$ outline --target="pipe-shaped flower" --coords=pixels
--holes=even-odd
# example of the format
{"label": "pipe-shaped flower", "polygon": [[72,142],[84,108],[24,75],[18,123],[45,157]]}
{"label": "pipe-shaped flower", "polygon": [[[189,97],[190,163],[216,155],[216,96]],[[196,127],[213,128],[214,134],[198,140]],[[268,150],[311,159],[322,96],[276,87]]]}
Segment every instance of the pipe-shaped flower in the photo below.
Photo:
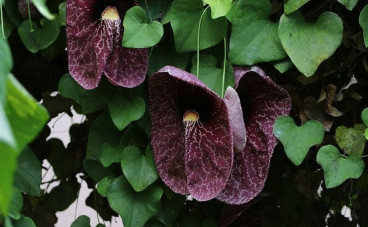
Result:
{"label": "pipe-shaped flower", "polygon": [[234,162],[231,174],[227,184],[223,192],[217,197],[219,200],[229,204],[243,204],[248,202],[260,193],[264,186],[268,174],[270,162],[274,149],[277,144],[277,141],[272,132],[274,122],[278,116],[289,114],[291,107],[291,100],[286,90],[279,86],[258,67],[253,67],[250,71],[243,68],[235,68],[236,90],[239,96],[242,108],[247,136],[246,145],[243,152],[238,152],[234,154]]}
{"label": "pipe-shaped flower", "polygon": [[233,162],[233,138],[228,110],[224,100],[206,86],[194,75],[168,65],[150,77],[149,82],[149,91],[150,113],[152,123],[151,138],[157,170],[165,184],[169,186],[174,192],[185,195],[189,194],[199,201],[209,200],[217,196],[224,188],[229,177]]}
{"label": "pipe-shaped flower", "polygon": [[130,88],[137,86],[144,81],[148,64],[148,49],[138,49],[122,48],[121,43],[124,30],[122,24],[125,13],[129,8],[135,5],[134,0],[126,0],[122,1],[112,0],[67,0],[66,17],[66,23],[67,45],[69,69],[70,73],[77,82],[86,89],[93,89],[97,87],[101,79],[103,72],[112,84]]}

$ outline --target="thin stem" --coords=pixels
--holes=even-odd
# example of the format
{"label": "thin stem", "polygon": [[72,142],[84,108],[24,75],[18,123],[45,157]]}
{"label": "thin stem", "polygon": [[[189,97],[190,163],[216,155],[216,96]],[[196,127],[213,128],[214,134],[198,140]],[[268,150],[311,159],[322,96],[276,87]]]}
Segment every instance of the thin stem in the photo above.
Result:
{"label": "thin stem", "polygon": [[226,70],[227,54],[227,48],[226,37],[224,37],[224,53],[223,68],[222,83],[222,98],[224,97],[224,93],[225,81]]}
{"label": "thin stem", "polygon": [[200,36],[201,24],[203,17],[205,13],[209,7],[210,6],[207,6],[201,15],[199,22],[197,34],[197,65],[196,74],[198,79],[199,77],[199,52],[200,46],[199,48]]}
{"label": "thin stem", "polygon": [[0,9],[0,14],[2,33],[3,38],[6,39],[5,34],[4,26],[3,11],[3,7],[1,4]]}
{"label": "thin stem", "polygon": [[33,32],[34,31],[31,18],[30,2],[30,0],[27,0],[28,15],[29,19],[30,28],[30,32]]}
{"label": "thin stem", "polygon": [[147,0],[145,0],[146,10],[147,8],[149,18],[150,20],[150,22],[152,22],[152,18],[148,7]]}

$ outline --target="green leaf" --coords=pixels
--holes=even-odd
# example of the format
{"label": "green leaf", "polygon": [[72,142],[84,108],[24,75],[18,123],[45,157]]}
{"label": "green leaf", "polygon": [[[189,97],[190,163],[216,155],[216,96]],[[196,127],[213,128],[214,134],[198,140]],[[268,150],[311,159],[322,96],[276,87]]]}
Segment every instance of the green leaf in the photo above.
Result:
{"label": "green leaf", "polygon": [[363,34],[364,42],[365,46],[368,47],[368,5],[366,5],[362,10],[360,13],[359,19],[359,23],[363,30]]}
{"label": "green leaf", "polygon": [[349,155],[353,155],[360,156],[363,154],[364,149],[366,140],[365,139],[364,133],[366,129],[366,127],[362,124],[355,124],[353,128],[348,128],[344,126],[341,126],[337,127],[335,135],[336,141],[340,149],[341,149],[346,153]]}
{"label": "green leaf", "polygon": [[145,13],[144,9],[138,6],[134,6],[126,12],[123,23],[124,29],[124,34],[122,44],[124,47],[133,48],[147,48],[156,45],[161,39],[163,35],[163,27],[161,23],[157,21],[153,21],[151,22],[147,21],[146,13]]}
{"label": "green leaf", "polygon": [[284,48],[291,60],[301,73],[308,77],[314,74],[321,62],[329,58],[341,44],[343,35],[343,26],[342,21],[337,14],[330,12],[323,12],[315,23],[305,23],[303,16],[300,12],[296,12],[290,15],[282,15],[279,27],[279,37]]}
{"label": "green leaf", "polygon": [[284,73],[290,69],[293,65],[293,64],[290,60],[290,59],[286,58],[288,59],[280,60],[272,62],[273,66],[281,73]]}
{"label": "green leaf", "polygon": [[121,216],[123,221],[124,226],[129,227],[140,227],[144,225],[150,218],[157,214],[161,205],[160,201],[163,191],[160,187],[155,184],[152,185],[142,192],[135,192],[126,179],[122,175],[114,180],[108,189],[107,194],[107,198],[111,208]]}
{"label": "green leaf", "polygon": [[107,168],[103,167],[101,163],[98,161],[92,160],[87,158],[83,160],[83,167],[86,172],[91,179],[95,182],[98,182],[107,176],[112,176],[113,174],[113,172],[111,168]]}
{"label": "green leaf", "polygon": [[284,0],[284,12],[287,14],[289,14],[297,10],[301,7],[306,3],[310,1],[308,0]]}
{"label": "green leaf", "polygon": [[368,127],[365,131],[365,137],[367,141],[368,139]]}
{"label": "green leaf", "polygon": [[230,40],[230,45],[229,60],[232,64],[245,65],[252,65],[256,63],[273,61],[283,59],[287,56],[281,44],[278,34],[279,23],[273,23],[269,18],[271,11],[271,3],[267,0],[261,0],[257,1],[249,0],[240,0],[235,2],[232,11],[232,30]]}
{"label": "green leaf", "polygon": [[358,1],[359,0],[338,0],[338,2],[342,4],[350,11],[355,7]]}
{"label": "green leaf", "polygon": [[56,16],[52,14],[49,10],[46,5],[46,0],[31,0],[35,6],[42,15],[49,20],[53,20],[55,17]]}
{"label": "green leaf", "polygon": [[106,112],[102,114],[93,122],[89,131],[88,141],[87,148],[87,158],[94,160],[100,160],[103,147],[104,143],[110,144],[113,146],[117,146],[120,142],[121,137],[120,133],[114,125],[109,115]]}
{"label": "green leaf", "polygon": [[40,50],[46,49],[48,47],[56,40],[60,32],[59,24],[58,24],[57,20],[45,20],[41,28],[40,29],[36,23],[32,22],[32,26],[34,30],[33,32],[31,28],[28,20],[24,20],[18,27],[18,33],[23,43],[28,50],[33,53],[37,53]]}
{"label": "green leaf", "polygon": [[[204,83],[211,89],[217,93],[221,97],[223,97],[224,92],[228,86],[234,87],[234,76],[233,69],[232,65],[228,62],[226,62],[225,81],[224,87],[222,86],[223,72],[223,66],[217,67],[217,60],[215,57],[208,55],[200,55],[200,67],[199,72],[200,76],[200,80]],[[196,55],[192,59],[192,65],[191,74],[197,74],[196,66],[197,68]]]}
{"label": "green leaf", "polygon": [[122,130],[132,122],[137,120],[139,119],[144,115],[145,111],[145,104],[144,100],[140,97],[136,96],[129,100],[120,95],[115,95],[109,103],[108,108],[109,106],[109,109],[110,115],[116,127],[120,130]]}
{"label": "green leaf", "polygon": [[124,148],[124,146],[113,146],[113,145],[108,143],[104,143],[102,146],[102,151],[101,155],[100,160],[103,166],[106,167],[110,166],[112,163],[116,163],[121,161],[121,155]]}
{"label": "green leaf", "polygon": [[52,189],[50,193],[48,194],[47,195],[47,199],[55,211],[63,211],[67,209],[77,198],[79,189],[79,185],[76,181],[75,179],[68,179],[68,181],[63,180],[59,185]]}
{"label": "green leaf", "polygon": [[59,16],[58,19],[60,25],[66,26],[66,1],[65,1],[61,3],[60,4],[58,8],[59,12]]}
{"label": "green leaf", "polygon": [[32,219],[28,217],[22,215],[19,219],[13,222],[13,227],[36,227],[36,226]]}
{"label": "green leaf", "polygon": [[281,116],[276,119],[273,129],[273,132],[276,138],[280,140],[284,147],[286,154],[291,161],[297,166],[301,164],[308,152],[310,148],[315,145],[319,144],[323,141],[324,135],[324,127],[320,122],[312,120],[308,121],[303,125],[299,127],[295,125],[294,121],[291,117],[287,116]]}
{"label": "green leaf", "polygon": [[92,90],[87,90],[82,87],[72,78],[70,74],[64,74],[59,81],[58,88],[59,91],[62,96],[70,98],[76,101],[82,108],[82,112],[85,114],[92,113],[98,110],[104,109],[106,105],[100,92],[99,88]]}
{"label": "green leaf", "polygon": [[364,109],[361,114],[361,118],[363,122],[365,125],[366,126],[368,127],[368,107]]}
{"label": "green leaf", "polygon": [[[6,83],[8,75],[12,68],[13,64],[12,57],[10,49],[6,40],[2,38],[0,38],[0,60],[1,58],[0,65],[0,102],[5,101],[6,87]],[[3,136],[3,130],[0,130],[0,141],[1,141],[5,140]],[[0,123],[2,123],[1,120],[0,118]]]}
{"label": "green leaf", "polygon": [[[211,10],[207,8],[203,9],[203,2],[200,0],[175,0],[172,4],[170,11],[170,21],[174,34],[176,51],[180,52],[197,51],[197,42],[199,25],[200,23],[199,41],[199,48],[200,50],[208,48],[217,44],[222,41],[227,31],[227,21],[225,17],[214,19],[211,18]],[[199,24],[201,17],[202,20]]]}
{"label": "green leaf", "polygon": [[33,152],[30,148],[26,148],[21,153],[18,158],[17,165],[18,165],[14,176],[14,185],[21,191],[30,195],[36,196],[40,196],[41,192],[40,188],[42,171],[41,163]]}
{"label": "green leaf", "polygon": [[[16,167],[17,157],[21,150],[30,142],[34,139],[41,130],[47,121],[49,117],[45,108],[40,105],[19,83],[12,75],[9,75],[6,84],[6,96],[4,104],[0,100],[0,114],[6,122],[8,122],[15,140],[15,144],[12,146],[6,142],[0,141],[0,159],[2,163],[0,166],[0,213],[7,214],[8,207],[10,202],[13,182],[13,175]],[[6,118],[1,112],[4,110]]]}
{"label": "green leaf", "polygon": [[211,8],[212,14],[211,12],[211,17],[214,19],[224,16],[229,12],[232,6],[232,0],[204,0]]}
{"label": "green leaf", "polygon": [[85,215],[82,215],[78,217],[71,225],[71,227],[90,227],[90,219],[89,217]]}
{"label": "green leaf", "polygon": [[21,212],[23,204],[23,200],[22,193],[15,187],[13,187],[12,194],[12,196],[9,208],[8,215],[10,217],[13,219],[17,220],[21,218]]}
{"label": "green leaf", "polygon": [[161,18],[163,14],[165,14],[169,8],[171,4],[172,0],[167,1],[157,0],[149,0],[151,1],[143,0],[137,0],[138,4],[146,11],[147,17],[153,19],[153,20]]}
{"label": "green leaf", "polygon": [[351,178],[356,179],[360,177],[364,170],[365,164],[361,157],[355,156],[349,156],[345,158],[340,155],[339,150],[335,146],[331,145],[327,145],[320,148],[317,154],[317,161],[322,167],[324,171],[324,175],[326,188],[330,188],[337,187],[347,179]]}
{"label": "green leaf", "polygon": [[146,189],[150,185],[158,179],[158,174],[155,167],[152,150],[148,149],[145,155],[142,155],[140,149],[134,146],[129,146],[123,150],[122,157],[121,165],[123,172],[131,186],[133,187],[136,192],[140,192]]}
{"label": "green leaf", "polygon": [[107,190],[110,185],[114,179],[115,178],[111,176],[107,176],[105,177],[101,180],[98,182],[97,187],[97,191],[101,196],[106,197],[107,197]]}

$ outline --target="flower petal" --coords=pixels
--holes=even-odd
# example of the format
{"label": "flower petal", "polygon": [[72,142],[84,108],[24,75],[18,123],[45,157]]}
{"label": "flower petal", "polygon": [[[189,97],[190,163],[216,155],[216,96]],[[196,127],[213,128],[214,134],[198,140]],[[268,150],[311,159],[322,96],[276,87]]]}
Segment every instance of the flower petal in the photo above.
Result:
{"label": "flower petal", "polygon": [[235,69],[236,80],[238,85],[236,89],[239,95],[244,113],[245,125],[247,133],[247,143],[243,152],[235,154],[232,172],[227,185],[224,190],[218,197],[218,199],[229,204],[242,204],[248,202],[260,193],[264,186],[268,174],[270,161],[277,141],[272,132],[274,121],[278,116],[288,114],[291,108],[291,101],[287,91],[275,83],[268,77],[253,71],[248,71],[242,67]]}
{"label": "flower petal", "polygon": [[[149,83],[150,114],[152,123],[151,132],[152,137],[151,141],[153,148],[156,165],[158,171],[163,181],[176,193],[185,194],[189,193],[197,200],[207,200],[216,196],[225,186],[231,170],[233,158],[232,146],[233,146],[230,124],[226,107],[224,101],[194,76],[194,75],[174,67],[168,66],[151,76]],[[185,126],[183,122],[183,114],[188,110],[196,110],[199,114],[199,122],[194,123],[192,130]]]}
{"label": "flower petal", "polygon": [[228,87],[225,93],[224,100],[227,106],[229,114],[231,126],[232,127],[234,143],[234,152],[241,152],[244,150],[246,143],[246,132],[243,115],[243,111],[241,105],[240,99],[237,93],[232,87]]}

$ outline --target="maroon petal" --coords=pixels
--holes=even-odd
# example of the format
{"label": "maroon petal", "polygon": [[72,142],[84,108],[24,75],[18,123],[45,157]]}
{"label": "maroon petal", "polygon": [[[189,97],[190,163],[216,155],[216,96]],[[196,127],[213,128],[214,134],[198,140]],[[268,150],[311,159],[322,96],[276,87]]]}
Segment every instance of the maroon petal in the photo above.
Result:
{"label": "maroon petal", "polygon": [[225,94],[224,99],[228,109],[230,120],[231,125],[233,133],[234,145],[234,152],[241,152],[244,150],[246,143],[246,132],[242,109],[240,99],[237,93],[232,87],[228,87]]}
{"label": "maroon petal", "polygon": [[236,89],[239,95],[244,113],[245,125],[247,133],[247,142],[244,151],[235,154],[232,172],[227,185],[224,190],[218,197],[218,199],[229,204],[242,204],[248,202],[260,193],[264,186],[268,174],[270,161],[274,148],[278,142],[272,133],[273,124],[278,116],[288,114],[291,108],[291,101],[287,91],[275,83],[268,77],[253,71],[248,71],[242,68],[235,69],[236,80],[238,85]]}
{"label": "maroon petal", "polygon": [[[208,200],[215,197],[225,186],[231,170],[233,158],[233,153],[232,149],[233,143],[228,115],[226,106],[223,100],[207,87],[193,75],[177,68],[168,66],[151,76],[149,83],[150,114],[152,123],[151,134],[152,136],[151,141],[153,148],[157,169],[163,181],[174,191],[181,194],[190,194],[197,200]],[[183,115],[188,110],[193,110],[198,112],[199,116],[199,121],[194,123],[193,127],[185,126],[183,122]]]}

